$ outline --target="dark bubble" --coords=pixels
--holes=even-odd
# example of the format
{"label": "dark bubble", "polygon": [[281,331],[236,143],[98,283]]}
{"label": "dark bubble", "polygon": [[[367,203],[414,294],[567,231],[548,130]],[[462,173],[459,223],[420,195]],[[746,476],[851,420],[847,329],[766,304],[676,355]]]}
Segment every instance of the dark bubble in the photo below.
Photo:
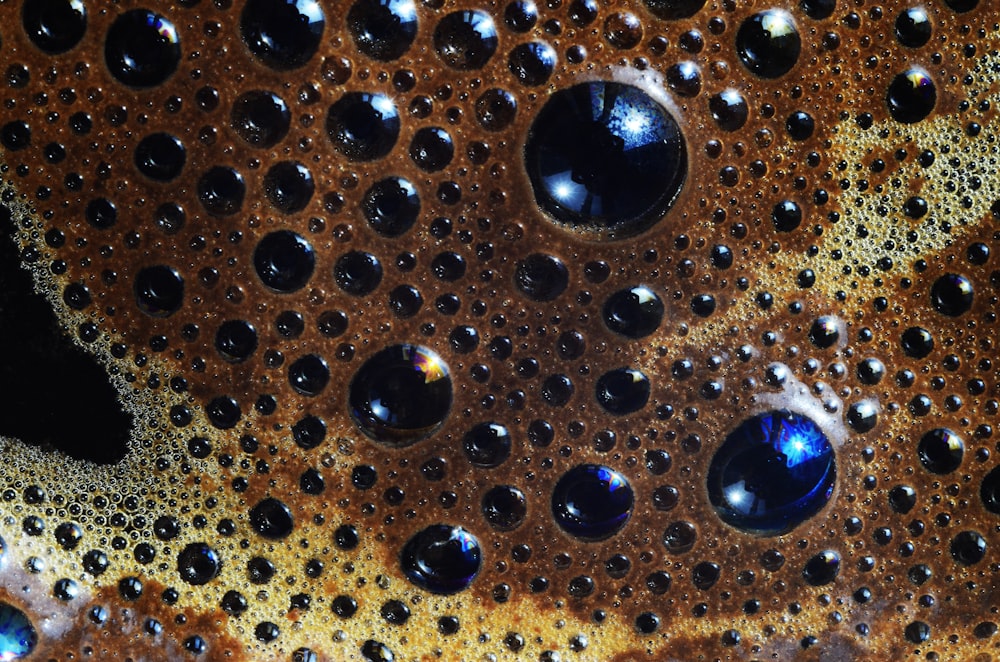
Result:
{"label": "dark bubble", "polygon": [[541,393],[544,400],[550,405],[556,407],[561,407],[568,403],[574,392],[575,388],[570,378],[562,374],[548,376],[544,381],[541,388]]}
{"label": "dark bubble", "polygon": [[996,514],[1000,514],[1000,466],[990,471],[982,480],[979,493],[984,506],[987,511]]}
{"label": "dark bubble", "polygon": [[316,396],[327,386],[330,377],[329,368],[324,358],[314,354],[307,354],[291,364],[288,369],[288,382],[296,392],[306,396]]}
{"label": "dark bubble", "polygon": [[153,180],[164,182],[172,180],[180,174],[185,164],[186,158],[186,151],[184,146],[178,138],[168,133],[154,133],[143,138],[136,148],[134,155],[134,163],[139,172]]}
{"label": "dark bubble", "polygon": [[307,415],[295,423],[292,427],[292,434],[296,445],[305,450],[310,450],[319,446],[324,440],[326,435],[327,429],[326,423],[322,419],[312,415]]}
{"label": "dark bubble", "polygon": [[498,131],[507,127],[513,120],[516,114],[517,105],[516,100],[512,94],[499,88],[491,88],[483,93],[477,100],[475,108],[477,120],[487,131]]}
{"label": "dark bubble", "polygon": [[414,287],[409,285],[400,285],[392,290],[389,295],[389,306],[395,315],[403,319],[411,317],[419,311],[423,304],[423,298],[419,291]]}
{"label": "dark bubble", "polygon": [[639,371],[627,368],[620,368],[605,373],[599,377],[596,383],[595,397],[603,409],[611,414],[618,415],[633,413],[644,408],[648,401],[651,387],[649,381],[645,375]]}
{"label": "dark bubble", "polygon": [[436,594],[452,594],[464,590],[472,583],[479,571],[481,563],[481,552],[479,544],[474,536],[461,527],[438,524],[422,529],[406,543],[400,554],[400,565],[407,578],[418,587]]}
{"label": "dark bubble", "polygon": [[453,282],[462,278],[465,274],[467,266],[465,261],[459,254],[449,251],[436,255],[431,264],[432,273],[438,278],[447,282]]}
{"label": "dark bubble", "polygon": [[416,188],[405,178],[392,176],[382,179],[372,185],[365,194],[361,204],[361,209],[367,221],[378,234],[387,237],[397,237],[408,231],[417,220],[420,210],[420,200]]}
{"label": "dark bubble", "polygon": [[771,217],[773,223],[776,230],[780,232],[790,232],[798,228],[802,221],[803,216],[801,208],[795,201],[785,200],[776,204],[772,210]]}
{"label": "dark bubble", "polygon": [[867,385],[876,385],[881,381],[885,374],[885,367],[878,359],[872,358],[863,359],[858,365],[857,370],[857,375],[860,381]]}
{"label": "dark bubble", "polygon": [[736,36],[736,48],[741,61],[751,72],[764,78],[775,78],[784,75],[796,64],[801,50],[801,40],[791,16],[781,10],[767,10],[753,15],[742,23]]}
{"label": "dark bubble", "polygon": [[908,513],[916,504],[916,492],[912,487],[905,485],[898,485],[889,490],[888,497],[888,502],[893,511],[902,514]]}
{"label": "dark bubble", "polygon": [[810,558],[805,565],[802,572],[804,580],[812,586],[820,586],[828,584],[834,581],[839,573],[841,560],[837,552],[830,550],[825,550]]}
{"label": "dark bubble", "polygon": [[959,13],[964,13],[975,9],[979,4],[979,0],[945,0],[945,4],[950,8]]}
{"label": "dark bubble", "polygon": [[14,120],[4,124],[0,129],[0,142],[7,150],[14,151],[18,151],[29,146],[31,141],[31,131],[30,127],[26,122],[19,120]]}
{"label": "dark bubble", "polygon": [[812,136],[815,128],[815,122],[812,116],[803,111],[795,111],[786,120],[786,129],[792,139],[801,141],[807,139]]}
{"label": "dark bubble", "polygon": [[890,114],[896,121],[907,124],[918,122],[927,117],[934,108],[937,97],[935,84],[928,74],[923,69],[912,68],[894,77],[887,90],[886,101]]}
{"label": "dark bubble", "polygon": [[514,283],[518,290],[530,299],[543,302],[553,300],[565,291],[569,283],[569,273],[562,261],[552,255],[535,253],[518,262],[516,267]]}
{"label": "dark bubble", "polygon": [[921,7],[913,7],[902,11],[897,17],[895,24],[895,30],[896,36],[900,43],[911,48],[916,48],[924,45],[929,41],[932,33],[932,24],[925,8]]}
{"label": "dark bubble", "polygon": [[462,444],[464,453],[472,465],[481,468],[494,468],[501,465],[510,455],[512,442],[510,434],[506,427],[497,423],[478,423],[464,435]]}
{"label": "dark bubble", "polygon": [[697,539],[697,530],[694,525],[689,522],[683,521],[678,521],[669,524],[665,530],[663,537],[663,543],[667,551],[672,554],[684,554],[692,549]]}
{"label": "dark bubble", "polygon": [[233,398],[229,396],[220,396],[211,400],[206,406],[205,411],[210,423],[215,427],[219,429],[230,429],[238,423],[242,415],[242,412],[238,402]]}
{"label": "dark bubble", "polygon": [[463,354],[471,352],[478,346],[479,340],[479,335],[477,330],[473,327],[465,325],[461,325],[453,329],[449,335],[449,344],[456,353]]}
{"label": "dark bubble", "polygon": [[964,443],[958,435],[946,428],[936,428],[926,433],[921,437],[917,450],[921,464],[930,472],[936,474],[946,474],[955,471],[961,464],[964,454]]}
{"label": "dark bubble", "polygon": [[183,227],[186,220],[186,213],[183,207],[176,203],[170,202],[166,202],[157,207],[154,216],[154,221],[157,227],[166,234],[170,235],[175,234]]}
{"label": "dark bubble", "polygon": [[558,526],[572,536],[587,541],[596,541],[606,539],[622,529],[631,516],[634,500],[632,488],[622,475],[608,467],[592,464],[583,464],[575,467],[564,474],[553,489],[551,501],[552,512]]}
{"label": "dark bubble", "polygon": [[391,346],[368,359],[352,379],[349,390],[349,405],[352,418],[362,431],[371,438],[394,446],[407,446],[432,433],[443,423],[451,407],[452,395],[452,384],[447,366],[438,355],[426,348],[407,344]]}
{"label": "dark bubble", "polygon": [[396,107],[390,99],[384,95],[355,92],[348,92],[330,107],[326,124],[327,133],[335,148],[342,154],[352,161],[369,161],[381,158],[388,154],[396,144],[400,129],[400,121]]}
{"label": "dark bubble", "polygon": [[280,71],[290,70],[303,66],[313,57],[320,43],[326,21],[318,0],[248,0],[242,11],[240,19],[240,31],[244,42],[250,51],[268,67]]}
{"label": "dark bubble", "polygon": [[523,86],[537,86],[547,82],[553,71],[557,60],[556,52],[549,44],[542,42],[531,42],[521,44],[512,49],[508,58],[508,68],[514,76]]}
{"label": "dark bubble", "polygon": [[300,236],[285,229],[266,235],[257,245],[254,252],[254,267],[264,285],[278,293],[290,293],[302,288],[309,280],[313,272],[315,264],[315,256],[311,245]]}
{"label": "dark bubble", "polygon": [[950,545],[950,552],[953,559],[957,562],[963,565],[973,565],[981,561],[986,556],[987,542],[979,532],[968,530],[970,531],[962,531],[953,538]]}
{"label": "dark bubble", "polygon": [[249,511],[250,526],[261,536],[270,540],[279,540],[290,535],[294,527],[292,514],[288,506],[276,499],[268,497],[261,501]]}
{"label": "dark bubble", "polygon": [[32,0],[23,4],[21,17],[24,30],[33,44],[47,54],[56,54],[65,52],[77,45],[84,35],[87,25],[87,12],[82,0]]}
{"label": "dark bubble", "polygon": [[904,628],[904,636],[911,644],[920,644],[926,642],[931,637],[931,628],[927,623],[920,621],[913,621]]}
{"label": "dark bubble", "polygon": [[901,346],[906,356],[913,358],[924,358],[933,350],[934,344],[933,338],[928,331],[920,327],[910,327],[903,332],[901,336]]}
{"label": "dark bubble", "polygon": [[498,42],[495,24],[489,14],[476,10],[453,12],[440,20],[434,31],[433,39],[436,52],[447,65],[453,68],[463,70],[478,69],[485,65],[496,50]]}
{"label": "dark bubble", "polygon": [[694,16],[705,4],[707,0],[644,0],[645,6],[657,17],[666,20],[675,20]]}
{"label": "dark bubble", "polygon": [[708,317],[712,315],[716,308],[716,301],[713,295],[707,294],[699,294],[692,298],[690,306],[693,313],[700,317]]}
{"label": "dark bubble", "polygon": [[283,161],[272,166],[264,176],[264,190],[271,204],[282,213],[289,214],[299,212],[307,206],[315,191],[315,183],[309,170],[302,163],[295,161]]}
{"label": "dark bubble", "polygon": [[864,433],[873,429],[877,423],[878,419],[878,409],[876,404],[870,400],[864,400],[850,404],[846,414],[846,419],[851,429],[858,433]]}
{"label": "dark bubble", "polygon": [[181,50],[176,29],[172,23],[161,15],[142,9],[127,11],[115,19],[106,37],[104,51],[106,65],[112,76],[125,85],[137,88],[147,88],[162,84],[175,72],[181,57]]}
{"label": "dark bubble", "polygon": [[491,526],[501,531],[511,531],[520,526],[526,517],[527,511],[526,497],[522,491],[512,486],[505,485],[493,487],[483,495],[481,502],[481,509],[484,517]]}
{"label": "dark bubble", "polygon": [[605,303],[602,313],[604,322],[610,330],[629,338],[638,339],[649,335],[657,329],[662,321],[664,310],[664,305],[658,296],[647,286],[639,285],[618,291],[610,296]]}
{"label": "dark bubble", "polygon": [[416,131],[409,146],[409,156],[418,167],[426,172],[436,172],[447,166],[451,161],[454,155],[454,145],[450,134],[444,129],[437,127],[425,127]]}
{"label": "dark bubble", "polygon": [[669,88],[681,96],[686,97],[694,97],[698,95],[702,88],[702,84],[701,73],[696,63],[689,61],[682,61],[672,65],[667,69],[665,77]]}
{"label": "dark bubble", "polygon": [[800,0],[799,4],[803,11],[811,18],[817,20],[825,19],[831,16],[836,6],[836,0]]}
{"label": "dark bubble", "polygon": [[229,320],[222,323],[217,330],[215,338],[215,348],[225,360],[233,362],[241,362],[249,358],[256,349],[258,341],[256,331],[251,323],[241,320]]}
{"label": "dark bubble", "polygon": [[291,115],[287,106],[283,99],[270,91],[251,91],[242,94],[234,101],[230,117],[230,124],[234,131],[250,146],[262,148],[273,147],[285,137],[290,127]]}
{"label": "dark bubble", "polygon": [[136,275],[134,283],[134,293],[137,305],[142,312],[153,317],[168,317],[179,309],[183,303],[184,281],[178,272],[171,267],[163,265],[158,265],[144,268]]}
{"label": "dark bubble", "polygon": [[101,230],[110,228],[117,222],[118,214],[116,205],[111,201],[105,198],[95,198],[89,202],[85,210],[84,216],[87,221],[94,227]]}
{"label": "dark bubble", "polygon": [[658,222],[677,198],[687,173],[686,147],[679,126],[667,110],[638,88],[614,82],[593,81],[558,91],[551,95],[532,123],[524,150],[525,163],[536,200],[545,212],[570,228],[602,232],[609,240],[636,234]]}
{"label": "dark bubble", "polygon": [[178,554],[177,569],[182,580],[192,585],[203,585],[216,578],[221,570],[221,559],[216,551],[203,542],[190,543]]}
{"label": "dark bubble", "polygon": [[823,349],[831,347],[837,343],[840,337],[840,325],[837,319],[831,316],[821,316],[813,322],[808,335],[810,342],[817,347]]}
{"label": "dark bubble", "polygon": [[519,33],[525,33],[535,26],[538,18],[538,12],[536,4],[530,0],[517,0],[506,5],[504,9],[504,22],[507,27],[514,32]]}
{"label": "dark bubble", "polygon": [[932,304],[939,313],[952,317],[962,315],[971,308],[973,301],[973,288],[969,279],[962,275],[951,273],[947,273],[938,278],[931,287],[930,296]]}
{"label": "dark bubble", "polygon": [[198,197],[202,205],[209,214],[216,216],[229,216],[238,212],[242,207],[246,191],[246,186],[241,174],[233,168],[222,166],[216,166],[203,173],[198,182]]}
{"label": "dark bubble", "polygon": [[730,433],[713,457],[707,476],[709,499],[722,520],[734,527],[761,535],[782,535],[820,511],[832,494],[836,476],[836,465],[833,447],[817,424],[804,416],[783,410],[757,415],[743,422]]}
{"label": "dark bubble", "polygon": [[416,36],[418,27],[416,7],[413,0],[356,0],[347,13],[347,27],[359,51],[367,56],[380,61],[392,61],[402,56],[411,46]]}
{"label": "dark bubble", "polygon": [[334,277],[337,284],[343,291],[351,295],[360,296],[368,294],[375,290],[382,281],[383,271],[381,264],[375,256],[363,251],[351,251],[341,256],[337,261],[334,267]]}
{"label": "dark bubble", "polygon": [[0,602],[0,659],[9,660],[15,660],[28,656],[35,648],[38,642],[37,632],[32,623],[21,610],[5,602]]}
{"label": "dark bubble", "polygon": [[727,89],[714,95],[709,99],[708,106],[713,118],[721,129],[728,131],[735,131],[743,127],[747,121],[749,112],[746,100],[737,90]]}

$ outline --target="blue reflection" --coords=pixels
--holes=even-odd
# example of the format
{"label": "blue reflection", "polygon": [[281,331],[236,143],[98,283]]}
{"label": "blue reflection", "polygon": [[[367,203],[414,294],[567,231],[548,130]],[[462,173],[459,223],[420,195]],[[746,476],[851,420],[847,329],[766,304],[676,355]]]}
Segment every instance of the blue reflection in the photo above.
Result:
{"label": "blue reflection", "polygon": [[37,634],[32,624],[22,611],[6,603],[0,603],[0,661],[4,662],[19,659],[27,655],[33,651],[37,643]]}

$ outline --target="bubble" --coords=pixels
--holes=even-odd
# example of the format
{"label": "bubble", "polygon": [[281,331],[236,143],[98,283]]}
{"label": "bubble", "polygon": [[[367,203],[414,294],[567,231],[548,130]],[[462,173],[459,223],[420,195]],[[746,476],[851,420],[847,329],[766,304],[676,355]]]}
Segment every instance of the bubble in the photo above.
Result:
{"label": "bubble", "polygon": [[889,86],[887,92],[886,101],[890,114],[896,121],[907,124],[919,122],[927,117],[934,108],[937,97],[936,88],[934,82],[924,70],[917,68],[912,68],[895,76]]}
{"label": "bubble", "polygon": [[454,145],[450,134],[444,129],[437,127],[425,127],[416,131],[410,143],[409,152],[410,157],[417,166],[426,172],[436,172],[447,166],[451,161],[454,155]]}
{"label": "bubble", "polygon": [[902,514],[908,513],[916,504],[916,492],[912,487],[904,485],[898,485],[889,490],[888,497],[888,501],[891,508],[896,512]]}
{"label": "bubble", "polygon": [[495,24],[487,13],[476,10],[452,12],[440,20],[434,31],[433,40],[436,52],[448,66],[461,70],[469,70],[482,68],[496,51],[498,40]]}
{"label": "bubble", "polygon": [[687,174],[687,156],[685,143],[677,123],[666,109],[637,87],[614,82],[592,81],[553,93],[532,122],[524,152],[525,164],[536,200],[546,213],[569,228],[601,233],[604,238],[613,239],[638,234],[660,220],[677,198]]}
{"label": "bubble", "polygon": [[173,24],[163,16],[143,9],[136,9],[124,13],[117,17],[109,30],[105,40],[104,52],[106,65],[112,76],[126,86],[137,88],[148,88],[163,84],[175,71],[181,59],[181,50],[177,32]]}
{"label": "bubble", "polygon": [[787,73],[797,62],[801,49],[801,40],[793,20],[789,14],[780,10],[766,10],[752,15],[741,24],[736,36],[736,48],[741,61],[751,72],[763,78],[777,78]]}
{"label": "bubble", "polygon": [[772,210],[771,217],[773,223],[776,230],[780,232],[790,232],[798,228],[802,220],[802,212],[801,208],[795,201],[785,200],[776,204]]}
{"label": "bubble", "polygon": [[815,320],[810,329],[809,334],[809,339],[812,344],[819,348],[823,349],[831,347],[837,343],[840,337],[840,324],[836,317],[828,316],[821,316]]}
{"label": "bubble", "polygon": [[800,6],[810,18],[817,20],[825,19],[832,15],[836,5],[836,0],[800,0]]}
{"label": "bubble", "polygon": [[161,182],[166,182],[175,179],[181,172],[186,162],[186,150],[180,140],[171,134],[161,132],[151,134],[143,138],[137,146],[134,155],[134,163],[139,172],[153,180]]}
{"label": "bubble", "polygon": [[628,338],[637,339],[650,335],[660,326],[664,312],[664,305],[658,296],[648,287],[643,284],[617,291],[607,298],[602,312],[604,321],[609,329]]}
{"label": "bubble", "polygon": [[291,120],[291,114],[284,100],[270,91],[253,90],[242,94],[234,101],[230,116],[230,125],[237,135],[252,147],[269,148],[279,143],[288,133]]}
{"label": "bubble", "polygon": [[960,564],[965,566],[974,565],[980,562],[986,556],[987,543],[981,534],[975,531],[967,530],[959,533],[952,540],[950,546],[950,552],[953,559]]}
{"label": "bubble", "polygon": [[716,308],[716,301],[713,295],[707,294],[699,294],[692,298],[690,307],[692,312],[699,317],[708,317],[712,315]]}
{"label": "bubble", "polygon": [[369,639],[364,642],[361,647],[361,654],[367,662],[392,662],[396,659],[390,648],[383,643]]}
{"label": "bubble", "polygon": [[264,285],[276,292],[285,293],[293,292],[304,287],[312,275],[316,260],[312,247],[306,240],[293,232],[286,230],[280,230],[269,234],[258,243],[253,255],[254,268]]}
{"label": "bubble", "polygon": [[382,61],[392,61],[402,56],[411,46],[416,36],[418,27],[416,7],[412,0],[355,0],[347,14],[347,27],[359,51],[370,58]]}
{"label": "bubble", "polygon": [[990,512],[996,514],[1000,514],[1000,466],[990,471],[982,480],[979,493],[985,508]]}
{"label": "bubble", "polygon": [[841,560],[837,552],[830,550],[825,550],[815,555],[807,561],[803,569],[803,578],[810,586],[822,586],[833,582],[839,574]]}
{"label": "bubble", "polygon": [[519,291],[532,300],[541,302],[552,301],[565,291],[569,282],[569,274],[563,262],[551,255],[536,253],[528,256],[517,263],[515,274],[515,285]]}
{"label": "bubble", "polygon": [[979,0],[945,0],[946,5],[957,13],[964,13],[975,9],[979,4]]}
{"label": "bubble", "polygon": [[871,400],[862,400],[862,401],[851,404],[847,412],[846,419],[853,431],[864,434],[874,428],[877,423],[878,417],[878,411],[877,404]]}
{"label": "bubble", "polygon": [[481,509],[484,517],[491,526],[500,531],[510,531],[519,527],[524,521],[527,511],[526,498],[523,492],[516,487],[505,485],[493,487],[483,495],[481,502]]}
{"label": "bubble", "polygon": [[521,44],[512,49],[508,58],[508,68],[520,84],[530,87],[541,85],[547,82],[553,71],[557,60],[556,52],[549,44],[542,42],[531,42]]}
{"label": "bubble", "polygon": [[925,8],[921,7],[912,7],[901,12],[897,17],[895,23],[895,34],[900,43],[908,47],[917,48],[926,44],[930,39],[932,32],[932,24]]}
{"label": "bubble", "polygon": [[721,570],[717,563],[710,562],[701,562],[694,566],[691,576],[693,585],[700,590],[707,590],[714,586],[720,575]]}
{"label": "bubble", "polygon": [[382,281],[383,271],[381,264],[375,256],[363,251],[351,251],[341,256],[337,261],[334,267],[334,275],[335,281],[340,288],[347,293],[356,296],[366,295],[374,291]]}
{"label": "bubble", "polygon": [[918,445],[918,456],[922,465],[930,472],[936,474],[946,474],[955,471],[961,464],[964,454],[964,445],[961,439],[957,434],[946,428],[938,428],[929,431],[923,435]]}
{"label": "bubble", "polygon": [[372,161],[386,156],[396,144],[400,129],[400,121],[396,107],[390,99],[384,95],[355,92],[350,92],[345,94],[329,108],[326,126],[327,133],[335,148],[351,161]]}
{"label": "bubble", "polygon": [[217,577],[221,569],[221,559],[216,551],[203,542],[187,544],[178,556],[177,569],[182,580],[191,585],[203,585]]}
{"label": "bubble", "polygon": [[461,279],[466,273],[467,265],[464,259],[458,254],[451,251],[447,251],[436,255],[431,264],[431,272],[438,278],[447,282],[454,282]]}
{"label": "bubble", "polygon": [[644,0],[645,6],[657,17],[666,20],[674,20],[692,17],[705,6],[706,0]]}
{"label": "bubble", "polygon": [[697,531],[694,525],[689,522],[683,521],[678,521],[670,524],[666,529],[663,536],[663,543],[666,549],[669,553],[677,555],[686,553],[693,548],[697,538]]}
{"label": "bubble", "polygon": [[593,464],[583,464],[570,469],[560,478],[552,492],[551,503],[552,512],[558,526],[572,536],[588,542],[603,540],[612,536],[622,529],[630,518],[634,502],[633,490],[624,477],[609,467]]}
{"label": "bubble", "polygon": [[803,111],[795,111],[786,120],[786,130],[791,138],[798,141],[805,140],[812,136],[815,128],[815,122],[811,115]]}
{"label": "bubble", "polygon": [[444,524],[434,524],[420,531],[407,542],[401,551],[400,564],[405,575],[416,587],[438,594],[452,594],[464,590],[472,583],[479,571],[481,563],[481,553],[479,544],[475,537],[463,528]]}
{"label": "bubble", "polygon": [[452,384],[447,365],[433,351],[416,345],[401,344],[388,347],[367,360],[351,381],[349,392],[349,405],[352,418],[362,431],[372,439],[398,447],[409,445],[433,433],[443,422],[448,414],[452,399]]}
{"label": "bubble", "polygon": [[325,25],[325,17],[319,2],[315,0],[248,0],[243,9],[240,19],[240,30],[243,41],[251,52],[272,70],[285,71],[301,67],[307,63],[317,51]]}
{"label": "bubble", "polygon": [[77,45],[85,33],[87,25],[87,12],[82,0],[33,0],[23,4],[21,17],[24,30],[33,44],[41,50],[49,54],[58,54],[68,51]]}
{"label": "bubble", "polygon": [[836,464],[832,445],[817,424],[804,416],[784,410],[759,414],[743,422],[728,435],[713,457],[707,476],[709,498],[719,517],[728,524],[742,530],[762,535],[780,535],[788,532],[820,511],[832,495],[836,476]]}
{"label": "bubble", "polygon": [[198,197],[202,205],[209,214],[216,216],[229,216],[239,212],[242,207],[246,191],[246,186],[241,174],[233,168],[222,166],[216,166],[203,173],[198,182]]}
{"label": "bubble", "polygon": [[290,509],[282,502],[272,497],[268,497],[257,503],[249,512],[249,519],[251,527],[261,536],[270,540],[280,540],[290,535],[294,527],[293,517]]}
{"label": "bubble", "polygon": [[910,327],[904,331],[901,337],[901,346],[906,356],[917,359],[926,357],[933,350],[934,344],[933,338],[928,331],[920,327]]}
{"label": "bubble", "polygon": [[5,123],[0,129],[0,142],[7,150],[14,151],[19,151],[29,146],[31,141],[31,130],[29,125],[23,121],[19,120],[16,120]]}
{"label": "bubble", "polygon": [[251,323],[241,320],[229,320],[222,323],[217,330],[215,338],[215,348],[225,360],[236,363],[244,361],[251,356],[256,349],[258,341],[256,330]]}
{"label": "bubble", "polygon": [[144,313],[153,317],[165,318],[171,315],[180,309],[183,302],[184,282],[179,273],[171,267],[164,265],[157,265],[141,269],[135,277],[134,286],[134,294],[138,308]]}
{"label": "bubble", "polygon": [[329,381],[329,367],[323,358],[314,354],[308,354],[294,361],[289,367],[288,372],[289,383],[296,392],[306,396],[316,396],[325,388]]}
{"label": "bubble", "polygon": [[513,95],[506,91],[498,88],[491,88],[483,93],[477,100],[475,108],[477,120],[487,131],[499,131],[506,128],[513,120],[516,114],[517,104]]}
{"label": "bubble", "polygon": [[463,438],[463,450],[467,458],[473,466],[484,468],[494,468],[501,465],[511,454],[511,436],[506,427],[497,423],[490,422],[477,424],[466,433]]}
{"label": "bubble", "polygon": [[545,379],[542,385],[541,392],[543,399],[550,405],[554,407],[561,407],[568,403],[574,392],[574,386],[570,378],[565,375],[559,374],[549,376]]}
{"label": "bubble", "polygon": [[708,106],[713,118],[719,127],[726,131],[736,131],[744,126],[748,118],[748,108],[745,98],[737,90],[728,89],[712,96],[709,100]]}
{"label": "bubble", "polygon": [[30,654],[36,647],[38,640],[38,635],[33,625],[23,612],[10,604],[0,602],[0,660],[17,660]]}
{"label": "bubble", "polygon": [[517,33],[524,33],[530,31],[536,24],[538,17],[538,12],[536,4],[530,0],[519,0],[514,2],[510,2],[504,9],[504,23],[508,28]]}
{"label": "bubble", "polygon": [[301,211],[307,206],[315,191],[315,183],[311,173],[304,165],[297,161],[283,161],[272,166],[264,176],[264,190],[271,204],[279,211],[285,214],[291,214]]}
{"label": "bubble", "polygon": [[389,295],[389,306],[395,315],[402,319],[406,319],[413,316],[419,311],[423,304],[423,298],[418,290],[412,286],[408,285],[400,285],[392,290]]}
{"label": "bubble", "polygon": [[218,429],[230,429],[236,425],[241,417],[242,413],[238,402],[233,398],[229,396],[220,396],[211,400],[206,406],[206,414],[211,424]]}
{"label": "bubble", "polygon": [[382,179],[371,186],[365,194],[361,204],[362,211],[366,219],[376,233],[386,237],[397,237],[407,232],[417,220],[420,210],[420,200],[416,188],[405,178],[393,176]]}
{"label": "bubble", "polygon": [[930,296],[932,304],[937,311],[944,315],[953,317],[962,315],[971,308],[973,301],[973,288],[971,282],[964,276],[952,273],[947,273],[938,278],[931,287]]}
{"label": "bubble", "polygon": [[325,438],[327,430],[326,424],[322,419],[312,415],[307,415],[295,423],[292,427],[293,438],[297,446],[305,450],[310,450],[319,446]]}
{"label": "bubble", "polygon": [[620,368],[603,374],[597,381],[595,394],[597,401],[605,411],[615,415],[622,415],[639,411],[647,404],[650,394],[650,383],[646,376],[639,371],[627,368]]}

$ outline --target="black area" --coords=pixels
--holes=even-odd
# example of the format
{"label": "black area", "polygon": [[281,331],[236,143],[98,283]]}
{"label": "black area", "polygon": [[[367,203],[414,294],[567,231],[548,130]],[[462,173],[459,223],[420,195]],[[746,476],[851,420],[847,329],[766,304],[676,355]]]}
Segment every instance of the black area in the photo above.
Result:
{"label": "black area", "polygon": [[124,411],[104,369],[89,355],[64,335],[46,299],[33,291],[31,275],[20,266],[21,258],[12,239],[14,228],[11,209],[0,204],[0,346],[4,349],[0,365],[0,384],[5,385],[0,400],[0,434],[14,438],[47,451],[61,451],[76,459],[88,460],[100,464],[111,464],[124,459],[132,423],[132,416]]}

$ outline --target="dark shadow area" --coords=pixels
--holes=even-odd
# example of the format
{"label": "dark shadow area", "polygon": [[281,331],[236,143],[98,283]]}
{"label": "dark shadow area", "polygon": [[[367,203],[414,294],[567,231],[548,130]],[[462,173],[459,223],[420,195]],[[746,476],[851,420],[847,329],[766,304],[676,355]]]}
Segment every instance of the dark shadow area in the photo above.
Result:
{"label": "dark shadow area", "polygon": [[21,259],[12,237],[14,227],[11,211],[0,203],[0,434],[18,439],[46,450],[60,450],[75,458],[106,464],[120,461],[125,455],[132,417],[123,410],[104,370],[94,359],[64,335],[46,299],[33,291],[31,276],[21,265]]}

